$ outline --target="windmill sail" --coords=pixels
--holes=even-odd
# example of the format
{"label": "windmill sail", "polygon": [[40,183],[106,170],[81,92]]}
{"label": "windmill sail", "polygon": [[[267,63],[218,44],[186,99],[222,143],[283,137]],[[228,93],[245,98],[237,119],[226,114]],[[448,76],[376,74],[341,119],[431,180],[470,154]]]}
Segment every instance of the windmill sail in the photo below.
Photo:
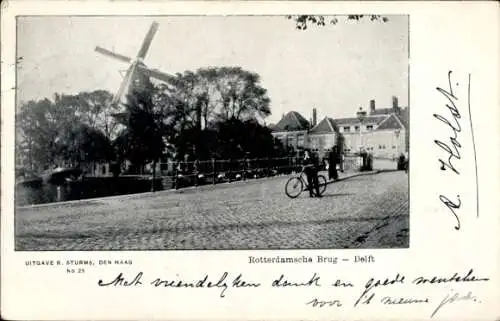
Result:
{"label": "windmill sail", "polygon": [[157,22],[153,22],[147,34],[144,39],[141,47],[138,53],[137,58],[141,60],[143,60],[150,46],[154,36],[156,33],[158,29],[158,24]]}
{"label": "windmill sail", "polygon": [[117,54],[113,52],[98,46],[95,49],[95,51],[107,56],[121,61],[126,63],[130,63],[132,59],[123,55]]}
{"label": "windmill sail", "polygon": [[142,61],[145,57],[151,45],[153,39],[158,29],[159,24],[157,22],[153,22],[150,27],[142,43],[135,60],[123,55],[118,54],[106,49],[96,46],[95,51],[112,58],[126,63],[130,63],[130,66],[118,90],[114,96],[112,102],[113,105],[118,105],[126,103],[128,93],[132,90],[131,86],[137,86],[144,85],[144,81],[149,81],[149,78],[155,78],[161,81],[169,83],[175,78],[173,76],[154,69],[147,68]]}
{"label": "windmill sail", "polygon": [[114,104],[126,104],[127,100],[127,95],[130,91],[137,73],[137,64],[135,63],[130,66],[130,67],[127,71],[127,72],[122,82],[118,91],[115,95],[113,101]]}

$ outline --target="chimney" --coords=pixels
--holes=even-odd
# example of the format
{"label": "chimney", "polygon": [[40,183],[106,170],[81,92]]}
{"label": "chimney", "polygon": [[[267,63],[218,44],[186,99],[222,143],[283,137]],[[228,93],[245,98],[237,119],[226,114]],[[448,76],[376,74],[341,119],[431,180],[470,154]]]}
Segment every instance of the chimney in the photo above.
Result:
{"label": "chimney", "polygon": [[360,119],[365,117],[366,115],[366,110],[365,112],[361,106],[360,105],[359,110],[356,114],[359,119],[360,117]]}
{"label": "chimney", "polygon": [[370,113],[376,112],[375,111],[375,107],[376,109],[375,104],[375,100],[371,99],[373,100],[370,100]]}
{"label": "chimney", "polygon": [[393,96],[392,99],[392,104],[393,112],[397,114],[399,114],[400,108],[399,109],[398,98],[395,96]]}
{"label": "chimney", "polygon": [[399,107],[398,104],[398,98],[395,96],[393,96],[392,99],[392,107],[395,109]]}
{"label": "chimney", "polygon": [[316,126],[317,122],[317,112],[316,108],[313,108],[312,117],[312,126]]}

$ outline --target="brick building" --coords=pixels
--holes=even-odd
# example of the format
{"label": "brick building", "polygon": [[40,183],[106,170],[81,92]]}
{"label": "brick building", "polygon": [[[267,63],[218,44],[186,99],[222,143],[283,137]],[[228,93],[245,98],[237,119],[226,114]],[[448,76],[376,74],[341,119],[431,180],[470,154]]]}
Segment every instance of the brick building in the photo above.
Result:
{"label": "brick building", "polygon": [[376,157],[386,157],[391,158],[396,157],[400,154],[408,151],[409,134],[408,121],[408,107],[403,108],[399,106],[397,98],[393,96],[393,102],[392,107],[377,109],[374,100],[370,100],[370,108],[368,113],[361,108],[356,114],[356,117],[348,118],[338,118],[334,120],[338,127],[344,138],[344,144],[343,148],[346,153],[353,153],[358,152],[363,149],[371,153]]}
{"label": "brick building", "polygon": [[308,146],[308,133],[311,126],[309,121],[308,121],[299,113],[295,111],[291,111],[286,114],[284,114],[282,118],[276,125],[272,127],[272,133],[273,137],[279,139],[283,144],[283,145],[292,147],[296,150],[304,148]]}
{"label": "brick building", "polygon": [[297,150],[309,148],[318,153],[321,158],[327,151],[335,145],[341,146],[346,154],[357,153],[363,149],[371,153],[376,157],[393,158],[404,152],[408,151],[409,135],[409,112],[407,107],[400,107],[397,98],[393,97],[391,107],[377,109],[374,100],[370,100],[370,107],[368,112],[360,108],[355,117],[341,118],[324,117],[320,122],[316,123],[316,110],[313,109],[312,121],[308,121],[298,112],[292,111],[284,115],[280,121],[273,127],[272,135],[282,141],[284,145],[292,147]]}

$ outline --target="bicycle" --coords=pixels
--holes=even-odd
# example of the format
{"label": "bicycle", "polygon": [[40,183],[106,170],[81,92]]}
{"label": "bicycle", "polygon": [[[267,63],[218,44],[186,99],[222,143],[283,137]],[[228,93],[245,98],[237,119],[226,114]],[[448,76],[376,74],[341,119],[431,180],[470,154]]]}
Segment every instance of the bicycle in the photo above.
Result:
{"label": "bicycle", "polygon": [[[305,174],[304,167],[301,172],[296,176],[292,177],[286,182],[285,187],[285,192],[287,196],[291,198],[295,198],[299,196],[304,190],[308,190],[310,188],[307,184],[307,179],[304,178]],[[319,191],[321,196],[325,192],[327,184],[327,181],[324,175],[319,174],[318,177]]]}

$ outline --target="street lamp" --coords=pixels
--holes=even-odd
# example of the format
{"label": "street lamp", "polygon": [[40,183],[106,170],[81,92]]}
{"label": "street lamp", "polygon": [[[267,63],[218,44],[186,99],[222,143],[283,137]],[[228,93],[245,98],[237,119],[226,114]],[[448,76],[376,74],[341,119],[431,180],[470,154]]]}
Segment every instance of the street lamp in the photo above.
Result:
{"label": "street lamp", "polygon": [[399,157],[399,139],[400,131],[399,129],[395,131],[396,143],[396,157]]}
{"label": "street lamp", "polygon": [[357,113],[357,117],[359,121],[360,125],[359,126],[360,147],[360,152],[363,147],[362,126],[364,120],[366,116],[366,111],[363,111],[362,107],[359,107],[359,111]]}

